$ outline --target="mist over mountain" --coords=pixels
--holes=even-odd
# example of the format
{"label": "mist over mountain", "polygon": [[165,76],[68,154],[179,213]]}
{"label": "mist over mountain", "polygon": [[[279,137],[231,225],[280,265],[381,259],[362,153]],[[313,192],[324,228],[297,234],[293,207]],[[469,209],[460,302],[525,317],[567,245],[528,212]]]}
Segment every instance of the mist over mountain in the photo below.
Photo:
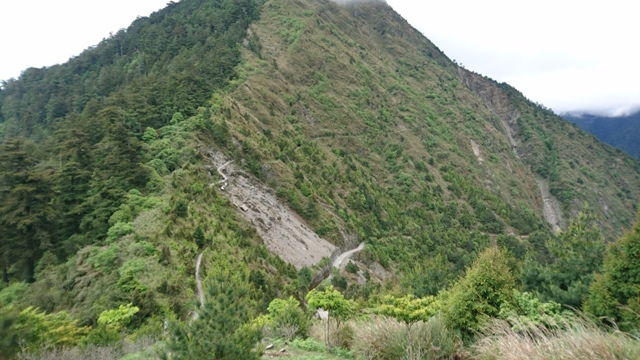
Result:
{"label": "mist over mountain", "polygon": [[[5,320],[0,333],[0,354],[5,358],[63,347],[86,351],[158,348],[176,358],[226,358],[259,359],[266,350],[260,341],[265,336],[279,344],[348,325],[352,342],[339,343],[327,333],[326,348],[342,347],[367,358],[364,331],[375,327],[356,322],[381,321],[405,340],[413,322],[426,331],[438,331],[450,344],[442,358],[455,358],[480,337],[487,316],[507,322],[515,314],[544,325],[569,321],[560,304],[587,310],[597,316],[624,318],[623,330],[637,329],[640,322],[620,309],[626,306],[637,313],[635,278],[617,273],[629,267],[608,265],[615,260],[634,264],[634,228],[640,192],[640,161],[604,143],[545,108],[529,101],[516,89],[458,66],[382,0],[341,4],[330,0],[181,0],[141,19],[62,65],[27,70],[0,89],[0,314]],[[334,322],[314,332],[310,309],[327,308]],[[606,243],[625,235],[622,250],[630,248],[628,257],[612,255],[605,263]],[[400,354],[385,358],[414,358],[412,342],[399,344]],[[318,350],[317,338],[297,348]],[[424,335],[430,350],[443,347]]]}
{"label": "mist over mountain", "polygon": [[563,117],[577,125],[582,129],[592,134],[602,141],[614,147],[620,148],[629,154],[640,159],[640,144],[637,139],[640,139],[640,111],[630,115],[615,117],[587,114],[564,114]]}

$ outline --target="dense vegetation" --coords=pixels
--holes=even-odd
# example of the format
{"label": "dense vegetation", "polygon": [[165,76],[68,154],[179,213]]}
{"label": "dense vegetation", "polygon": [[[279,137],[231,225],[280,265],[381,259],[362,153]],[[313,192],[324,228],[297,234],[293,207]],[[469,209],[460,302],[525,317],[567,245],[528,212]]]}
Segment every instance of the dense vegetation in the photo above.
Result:
{"label": "dense vegetation", "polygon": [[[481,85],[509,100],[500,108],[490,106],[461,79],[461,69],[381,1],[344,7],[329,1],[182,0],[132,24],[67,63],[44,69],[27,69],[19,79],[3,83],[0,94],[0,266],[4,274],[0,288],[0,355],[10,358],[22,348],[23,354],[75,346],[78,353],[110,349],[124,357],[127,344],[163,340],[157,347],[179,358],[258,358],[264,349],[256,345],[262,337],[297,340],[299,350],[319,348],[305,337],[312,333],[310,309],[330,309],[321,340],[330,348],[348,348],[357,356],[396,359],[400,356],[442,358],[465,355],[463,347],[477,340],[489,317],[501,320],[517,332],[533,324],[564,332],[576,320],[562,311],[560,304],[583,310],[619,322],[626,331],[638,330],[638,319],[622,308],[636,310],[634,247],[638,228],[607,250],[607,244],[632,226],[640,194],[639,161],[600,143],[506,85],[484,79]],[[316,289],[309,289],[315,269],[296,269],[268,251],[255,229],[212,182],[210,152],[220,152],[268,186],[319,235],[340,247],[349,237],[365,241],[366,247],[343,272],[336,271]],[[558,235],[544,219],[538,181],[548,184],[567,221]],[[208,294],[204,305],[197,302],[194,264],[197,254],[202,254]],[[502,116],[506,112],[518,115],[514,127],[517,147],[512,146]],[[373,355],[359,339],[385,344]],[[594,332],[607,332],[590,323]]]}
{"label": "dense vegetation", "polygon": [[592,134],[601,141],[618,148],[637,158],[640,158],[640,147],[637,142],[637,136],[640,132],[640,112],[631,115],[616,117],[611,117],[583,114],[576,115],[572,114],[567,114],[563,115],[564,118],[574,123],[582,129]]}

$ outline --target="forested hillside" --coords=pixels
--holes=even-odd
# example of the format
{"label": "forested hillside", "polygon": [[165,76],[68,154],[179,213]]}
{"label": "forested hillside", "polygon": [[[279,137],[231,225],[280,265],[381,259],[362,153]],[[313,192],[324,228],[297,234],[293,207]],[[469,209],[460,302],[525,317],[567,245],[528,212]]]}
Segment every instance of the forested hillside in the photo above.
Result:
{"label": "forested hillside", "polygon": [[637,140],[640,135],[640,112],[631,115],[616,117],[611,117],[583,114],[567,114],[563,115],[564,118],[574,123],[584,130],[592,134],[602,141],[614,147],[620,148],[632,156],[640,159],[640,149]]}
{"label": "forested hillside", "polygon": [[[258,328],[282,320],[296,323],[292,336],[308,336],[308,309],[330,306],[323,299],[347,297],[344,321],[358,309],[401,305],[385,295],[421,299],[422,315],[406,324],[435,317],[461,341],[472,341],[483,315],[497,317],[503,304],[522,310],[524,302],[543,301],[560,317],[559,303],[581,309],[595,272],[601,272],[607,245],[633,227],[640,197],[640,161],[601,142],[511,88],[460,67],[380,0],[342,6],[328,0],[182,0],[136,22],[62,65],[24,71],[20,78],[3,83],[0,93],[0,266],[3,272],[0,299],[2,318],[0,353],[7,357],[17,354],[20,339],[32,353],[42,346],[99,346],[151,336],[167,339],[169,350],[188,359],[192,346],[204,349],[231,342],[238,348],[223,350],[248,359],[257,354],[241,352],[260,338]],[[332,265],[329,250],[353,248],[362,241],[365,248],[323,282]],[[196,270],[208,286],[205,305],[197,299]],[[484,295],[470,291],[492,274],[499,275]],[[193,344],[211,325],[220,337]],[[603,294],[602,306],[593,314],[617,314]],[[597,286],[613,289],[616,279],[602,274]],[[613,255],[608,255],[603,271],[615,272]],[[68,337],[56,332],[62,325],[71,329]],[[164,320],[172,322],[169,338],[163,328]],[[377,312],[401,319],[385,307]],[[630,295],[615,293],[625,305]],[[634,319],[626,319],[629,329],[635,329]],[[225,317],[225,324],[209,320]]]}

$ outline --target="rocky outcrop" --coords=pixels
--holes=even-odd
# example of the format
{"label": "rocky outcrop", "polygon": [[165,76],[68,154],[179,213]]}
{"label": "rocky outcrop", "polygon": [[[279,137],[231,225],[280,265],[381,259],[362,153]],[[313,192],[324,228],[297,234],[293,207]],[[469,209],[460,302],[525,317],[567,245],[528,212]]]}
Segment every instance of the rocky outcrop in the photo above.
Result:
{"label": "rocky outcrop", "polygon": [[458,68],[459,75],[467,87],[482,100],[489,109],[498,116],[502,123],[507,134],[513,150],[516,156],[520,158],[521,156],[519,151],[521,143],[517,138],[518,130],[517,121],[520,115],[518,111],[513,108],[507,95],[483,76],[469,71],[462,68]]}
{"label": "rocky outcrop", "polygon": [[[508,138],[515,156],[526,161],[526,153],[518,136],[519,131],[517,122],[520,114],[512,105],[507,94],[489,80],[480,75],[459,67],[458,72],[460,77],[466,86],[477,96],[482,100],[489,110],[498,116]],[[554,232],[560,232],[564,224],[563,217],[559,201],[550,193],[548,181],[544,179],[537,178],[536,181],[540,190],[542,210],[545,219],[552,227]],[[472,143],[474,153],[480,161],[479,153],[479,147],[476,152],[477,144]]]}
{"label": "rocky outcrop", "polygon": [[269,251],[299,269],[303,267],[310,267],[318,263],[325,257],[331,257],[337,248],[332,244],[318,236],[315,232],[305,225],[303,220],[290,208],[279,201],[271,189],[247,173],[238,168],[220,152],[210,151],[207,156],[213,166],[210,172],[216,167],[223,178],[222,181],[214,182],[210,185],[223,184],[219,190],[238,208],[238,213],[254,226],[264,241],[265,245]]}

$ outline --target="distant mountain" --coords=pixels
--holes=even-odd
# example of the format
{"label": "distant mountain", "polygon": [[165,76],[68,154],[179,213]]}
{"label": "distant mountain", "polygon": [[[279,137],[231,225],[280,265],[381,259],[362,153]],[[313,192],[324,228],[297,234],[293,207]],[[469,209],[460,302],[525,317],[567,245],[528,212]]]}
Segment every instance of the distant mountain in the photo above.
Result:
{"label": "distant mountain", "polygon": [[637,141],[640,137],[640,111],[632,115],[621,117],[609,117],[586,114],[568,114],[562,116],[567,120],[574,123],[584,130],[592,134],[602,141],[620,149],[637,158],[640,158],[640,142]]}

